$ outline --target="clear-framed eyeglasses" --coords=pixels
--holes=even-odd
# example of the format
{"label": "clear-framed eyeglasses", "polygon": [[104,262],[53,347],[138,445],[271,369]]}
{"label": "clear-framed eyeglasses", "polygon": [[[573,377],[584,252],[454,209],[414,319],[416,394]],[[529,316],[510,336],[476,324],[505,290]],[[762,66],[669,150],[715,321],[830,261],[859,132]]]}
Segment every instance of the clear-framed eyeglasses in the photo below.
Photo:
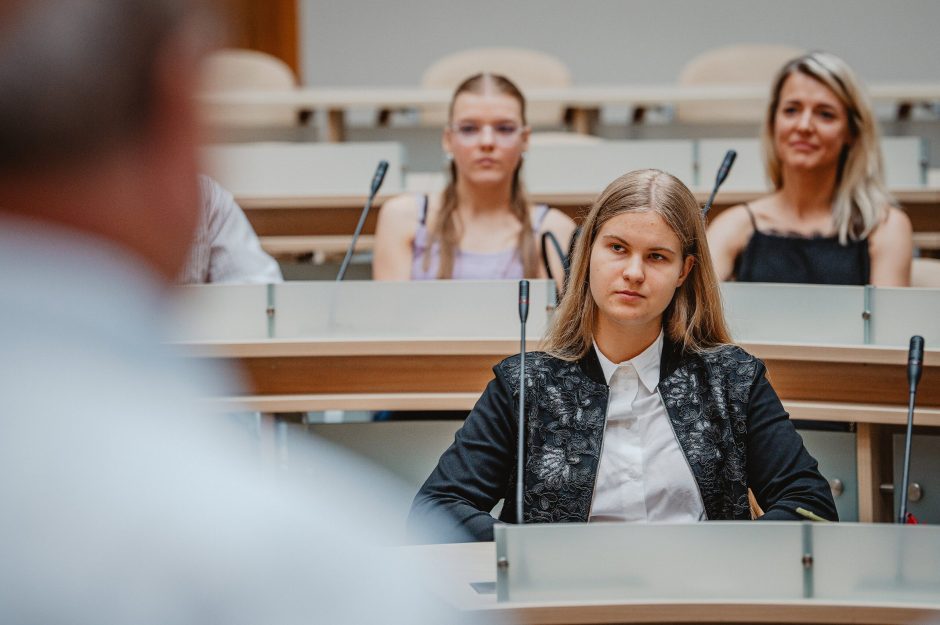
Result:
{"label": "clear-framed eyeglasses", "polygon": [[460,143],[467,145],[476,145],[484,140],[484,136],[488,133],[494,143],[502,147],[512,147],[518,142],[525,128],[518,124],[510,122],[502,122],[494,124],[480,124],[473,122],[460,122],[449,125],[448,127]]}

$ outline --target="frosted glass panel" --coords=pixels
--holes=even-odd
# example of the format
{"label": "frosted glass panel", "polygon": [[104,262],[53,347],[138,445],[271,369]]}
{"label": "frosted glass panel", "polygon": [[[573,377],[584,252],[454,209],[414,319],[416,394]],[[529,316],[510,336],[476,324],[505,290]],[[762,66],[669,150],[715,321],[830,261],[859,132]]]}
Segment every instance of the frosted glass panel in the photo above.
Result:
{"label": "frosted glass panel", "polygon": [[814,579],[815,589],[814,596],[819,599],[848,600],[862,600],[866,602],[926,602],[937,603],[940,599],[940,527],[923,525],[913,526],[858,524],[819,525],[813,525]]}
{"label": "frosted glass panel", "polygon": [[911,335],[919,334],[924,337],[927,349],[936,348],[940,343],[940,289],[902,288],[874,288],[871,295],[872,325],[872,343],[878,345],[908,347]]}
{"label": "frosted glass panel", "polygon": [[[509,566],[496,569],[499,600],[515,601],[635,599],[673,599],[678,600],[728,598],[797,599],[803,597],[802,526],[797,523],[773,523],[710,522],[699,524],[567,524],[518,526],[504,525],[495,527],[497,558],[506,557]],[[713,574],[717,562],[721,574]]]}
{"label": "frosted glass panel", "polygon": [[759,140],[755,138],[724,138],[720,139],[703,139],[698,141],[699,175],[699,187],[710,189],[714,183],[715,177],[727,151],[733,148],[737,153],[737,157],[727,178],[721,187],[723,191],[738,190],[750,191],[768,189],[769,185],[763,163]]}
{"label": "frosted glass panel", "polygon": [[881,143],[884,166],[885,180],[889,188],[923,186],[926,182],[927,158],[927,147],[924,139],[920,137],[882,137]]}
{"label": "frosted glass panel", "polygon": [[[340,283],[325,282],[285,283],[275,287],[274,338],[357,338],[361,339],[402,338],[513,338],[519,336],[518,281],[449,281],[377,282],[356,281]],[[545,279],[530,282],[530,305],[527,329],[532,349],[545,330],[549,312],[546,307],[554,300],[553,284]]]}
{"label": "frosted glass panel", "polygon": [[200,285],[179,287],[175,289],[176,320],[171,328],[177,341],[261,340],[268,337],[267,300],[268,285]]}
{"label": "frosted glass panel", "polygon": [[598,194],[611,182],[628,171],[644,168],[656,168],[669,172],[684,182],[687,186],[694,187],[693,156],[694,150],[692,141],[682,140],[644,140],[640,141],[608,141],[587,145],[531,145],[526,159],[524,174],[527,187],[532,193],[585,193]]}
{"label": "frosted glass panel", "polygon": [[721,285],[727,318],[735,341],[762,341],[837,344],[861,344],[865,341],[863,316],[865,296],[863,287],[744,283],[726,282]]}
{"label": "frosted glass panel", "polygon": [[391,142],[328,144],[262,142],[256,143],[213,145],[203,148],[203,155],[209,172],[227,189],[238,197],[341,196],[365,197],[378,162],[383,159],[390,163],[382,188],[382,195],[398,194],[403,188],[404,147],[400,144]]}

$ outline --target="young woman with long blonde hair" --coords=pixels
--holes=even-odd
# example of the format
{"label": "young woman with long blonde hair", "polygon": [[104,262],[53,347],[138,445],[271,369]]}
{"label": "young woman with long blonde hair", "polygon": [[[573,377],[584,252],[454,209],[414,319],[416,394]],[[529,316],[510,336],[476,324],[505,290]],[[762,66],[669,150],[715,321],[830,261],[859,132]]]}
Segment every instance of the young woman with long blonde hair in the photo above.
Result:
{"label": "young woman with long blonde hair", "polygon": [[[533,205],[527,197],[522,179],[522,169],[530,132],[525,120],[525,99],[520,90],[509,79],[497,74],[483,73],[468,77],[456,90],[449,109],[449,120],[441,139],[448,165],[449,181],[443,193],[427,195],[406,194],[387,200],[380,211],[376,231],[372,276],[377,280],[460,279],[510,279],[546,277],[547,273],[540,260],[542,232],[551,231],[566,250],[576,225],[567,215],[544,205]],[[562,273],[561,261],[553,256],[552,274],[560,280]]]}
{"label": "young woman with long blonde hair", "polygon": [[829,53],[813,52],[786,63],[774,80],[762,134],[766,170],[775,190],[774,194],[724,211],[713,220],[707,231],[715,265],[721,280],[894,286],[909,286],[912,254],[912,226],[906,214],[897,208],[883,181],[879,135],[873,111],[854,73],[841,59]]}
{"label": "young woman with long blonde hair", "polygon": [[[618,178],[599,196],[586,219],[573,256],[570,281],[540,351],[527,354],[524,500],[522,513],[526,522],[685,521],[750,518],[749,488],[768,519],[798,519],[797,507],[831,520],[837,517],[829,486],[804,446],[766,377],[764,363],[732,344],[723,315],[716,276],[711,264],[700,210],[691,192],[676,178],[659,170],[639,170]],[[500,521],[515,521],[515,477],[520,357],[514,356],[494,366],[495,377],[415,498],[410,521],[417,526],[428,518],[444,523],[448,540],[491,540],[495,520],[489,513],[500,499],[505,499]]]}

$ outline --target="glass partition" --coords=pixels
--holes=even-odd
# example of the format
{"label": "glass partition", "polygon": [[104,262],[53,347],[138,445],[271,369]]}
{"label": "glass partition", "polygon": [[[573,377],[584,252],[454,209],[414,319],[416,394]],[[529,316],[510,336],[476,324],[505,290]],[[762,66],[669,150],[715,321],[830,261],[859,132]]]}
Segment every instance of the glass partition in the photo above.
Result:
{"label": "glass partition", "polygon": [[496,525],[495,532],[497,562],[504,558],[505,565],[497,565],[497,593],[499,601],[598,600],[635,599],[677,599],[751,598],[776,599],[799,598],[803,596],[804,572],[801,564],[803,533],[799,523],[760,523],[713,522],[705,524],[638,524],[606,523],[596,524]]}
{"label": "glass partition", "polygon": [[726,314],[734,340],[741,342],[782,342],[836,344],[863,344],[865,340],[865,291],[864,287],[725,282],[721,287]]}
{"label": "glass partition", "polygon": [[814,585],[814,596],[820,599],[843,600],[861,600],[867,602],[927,602],[935,604],[940,602],[940,527],[875,524],[843,524],[813,525]]}
{"label": "glass partition", "polygon": [[872,288],[871,292],[872,332],[872,343],[878,345],[908,347],[911,336],[919,334],[924,337],[927,349],[940,347],[940,290],[919,288]]}
{"label": "glass partition", "polygon": [[712,522],[693,524],[618,524],[496,525],[497,600],[520,602],[538,601],[689,600],[804,600],[851,601],[869,604],[888,603],[929,603],[935,605],[940,601],[940,527],[875,524],[786,522]]}
{"label": "glass partition", "polygon": [[178,287],[175,291],[175,313],[173,331],[177,340],[188,342],[236,341],[263,340],[269,337],[268,300],[273,288],[264,284],[236,285],[198,285]]}
{"label": "glass partition", "polygon": [[[519,336],[518,281],[430,281],[396,282],[353,281],[340,283],[318,281],[314,282],[290,282],[274,285],[221,285],[180,288],[180,340],[337,339],[443,339],[454,338],[511,339]],[[533,349],[545,330],[556,301],[554,282],[533,279],[530,284],[527,336]]]}
{"label": "glass partition", "polygon": [[[276,339],[510,339],[518,336],[518,281],[323,282],[315,281],[264,285],[203,285],[178,288],[179,312],[176,332],[182,341],[224,341]],[[808,344],[907,346],[911,335],[921,333],[930,349],[940,343],[940,289],[911,289],[728,282],[722,285],[722,296],[734,339],[740,342],[783,342]],[[555,305],[555,284],[546,280],[531,280],[527,335],[533,345],[543,335]]]}

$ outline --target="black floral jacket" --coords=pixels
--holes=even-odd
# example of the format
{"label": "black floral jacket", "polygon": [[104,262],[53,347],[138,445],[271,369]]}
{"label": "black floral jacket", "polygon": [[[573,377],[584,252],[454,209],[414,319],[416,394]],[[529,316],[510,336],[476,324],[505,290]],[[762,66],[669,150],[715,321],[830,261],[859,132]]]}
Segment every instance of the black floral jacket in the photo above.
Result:
{"label": "black floral jacket", "polygon": [[[724,346],[703,354],[683,354],[667,340],[663,352],[659,390],[674,430],[701,493],[708,520],[750,519],[747,491],[750,486],[765,513],[762,519],[785,520],[802,518],[794,511],[799,506],[827,519],[838,520],[828,483],[818,472],[817,463],[806,450],[766,377],[764,363],[736,346]],[[587,522],[602,448],[609,390],[594,349],[578,362],[563,361],[540,352],[526,353],[526,447],[523,512],[525,522]],[[443,540],[492,540],[494,519],[489,513],[500,499],[505,498],[500,521],[515,522],[515,500],[519,362],[518,354],[494,366],[495,377],[415,498],[408,522],[414,527],[429,522],[445,528]]]}

